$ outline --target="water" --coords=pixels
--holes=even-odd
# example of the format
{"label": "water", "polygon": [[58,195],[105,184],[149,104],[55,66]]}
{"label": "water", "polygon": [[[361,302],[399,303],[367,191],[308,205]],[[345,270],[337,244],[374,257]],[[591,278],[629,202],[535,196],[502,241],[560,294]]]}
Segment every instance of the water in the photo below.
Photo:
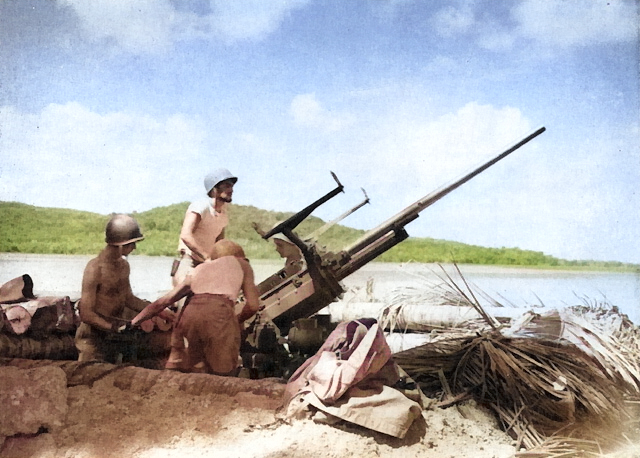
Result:
{"label": "water", "polygon": [[[524,306],[543,305],[550,307],[563,307],[569,305],[582,305],[586,303],[603,302],[617,306],[636,323],[640,323],[640,274],[634,273],[543,271],[467,265],[461,265],[462,278],[490,297],[506,305]],[[0,284],[26,273],[34,280],[34,293],[41,296],[51,295],[55,296],[68,295],[73,300],[79,298],[83,271],[91,256],[44,255],[0,253]],[[350,294],[356,291],[360,294],[364,293],[368,281],[372,280],[374,298],[383,301],[405,288],[424,289],[444,274],[438,265],[370,263],[343,281]],[[132,256],[128,257],[131,267],[131,283],[135,294],[144,299],[154,300],[171,288],[169,273],[173,259],[169,257]],[[254,260],[252,264],[258,282],[272,274],[282,267],[282,261]],[[449,265],[447,270],[457,284],[464,286],[463,281]]]}
{"label": "water", "polygon": [[[73,301],[80,296],[83,272],[86,265],[94,256],[86,255],[51,255],[0,253],[0,285],[9,280],[28,273],[34,281],[34,294],[41,296],[56,295],[68,295]],[[170,269],[174,259],[170,257],[155,257],[130,255],[128,259],[131,267],[130,281],[134,294],[144,299],[153,300],[171,289]],[[258,283],[281,268],[282,263],[278,261],[269,261],[257,260],[252,263]]]}
{"label": "water", "polygon": [[[461,277],[453,266],[446,266],[446,270],[455,283],[465,291],[465,280],[476,293],[480,291],[490,298],[504,305],[521,307],[542,306],[549,308],[562,308],[575,305],[592,305],[598,303],[605,303],[616,306],[636,324],[640,324],[640,273],[565,271],[559,271],[468,265],[460,265]],[[348,278],[345,283],[361,291],[369,278],[373,280],[374,297],[390,298],[408,288],[419,290],[427,288],[434,283],[442,283],[442,279],[447,279],[439,265],[371,263]],[[488,300],[476,295],[482,305],[488,304]]]}

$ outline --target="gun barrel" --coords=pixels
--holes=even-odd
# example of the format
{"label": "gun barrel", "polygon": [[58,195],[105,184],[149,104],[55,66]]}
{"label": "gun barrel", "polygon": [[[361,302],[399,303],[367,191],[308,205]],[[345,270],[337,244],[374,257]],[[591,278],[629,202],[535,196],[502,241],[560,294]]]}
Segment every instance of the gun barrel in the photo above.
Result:
{"label": "gun barrel", "polygon": [[347,253],[352,256],[373,243],[393,230],[397,230],[401,228],[418,217],[420,212],[451,192],[524,145],[545,131],[545,127],[541,127],[523,139],[519,141],[500,154],[451,183],[443,186],[427,195],[403,210],[377,227],[367,232],[358,240],[344,250]]}

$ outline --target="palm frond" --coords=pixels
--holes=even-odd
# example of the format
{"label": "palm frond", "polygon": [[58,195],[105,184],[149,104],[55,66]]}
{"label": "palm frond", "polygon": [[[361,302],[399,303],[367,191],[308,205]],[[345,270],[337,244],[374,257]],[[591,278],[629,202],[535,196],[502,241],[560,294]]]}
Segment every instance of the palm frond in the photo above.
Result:
{"label": "palm frond", "polygon": [[[495,327],[496,320],[485,314],[466,280],[462,285],[451,286],[460,294],[460,302],[474,303],[485,322],[473,329],[454,328],[442,329],[427,344],[395,354],[394,359],[417,382],[428,396],[439,398],[442,405],[451,405],[454,399],[463,399],[469,396],[493,410],[504,428],[530,454],[522,456],[599,456],[601,444],[611,440],[612,427],[622,426],[629,418],[629,400],[640,400],[639,331],[628,319],[616,317],[614,308],[584,306],[579,310],[552,311],[546,314],[528,313],[508,327]],[[444,279],[450,283],[456,283],[448,273]],[[597,320],[605,314],[608,320]],[[404,305],[399,302],[395,305],[398,309]]]}

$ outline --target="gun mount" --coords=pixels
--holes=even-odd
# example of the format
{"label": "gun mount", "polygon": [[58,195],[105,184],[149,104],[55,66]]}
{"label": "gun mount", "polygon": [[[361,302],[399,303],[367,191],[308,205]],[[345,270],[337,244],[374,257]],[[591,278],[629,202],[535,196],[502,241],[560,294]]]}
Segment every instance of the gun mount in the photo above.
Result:
{"label": "gun mount", "polygon": [[[546,128],[542,127],[496,156],[457,179],[428,194],[378,226],[365,233],[360,239],[337,253],[320,251],[313,236],[299,237],[293,230],[318,207],[343,191],[343,186],[333,172],[331,173],[338,186],[299,212],[265,232],[258,231],[265,240],[282,233],[300,251],[303,262],[286,266],[263,281],[258,286],[262,308],[249,325],[247,332],[249,336],[243,347],[243,364],[262,373],[278,373],[282,362],[268,356],[278,352],[280,343],[287,342],[291,350],[298,349],[309,355],[317,350],[331,330],[323,330],[322,323],[309,318],[343,295],[345,291],[341,281],[386,251],[409,237],[404,227],[416,219],[422,211],[544,132]],[[335,220],[340,220],[369,202],[365,192],[366,201]]]}

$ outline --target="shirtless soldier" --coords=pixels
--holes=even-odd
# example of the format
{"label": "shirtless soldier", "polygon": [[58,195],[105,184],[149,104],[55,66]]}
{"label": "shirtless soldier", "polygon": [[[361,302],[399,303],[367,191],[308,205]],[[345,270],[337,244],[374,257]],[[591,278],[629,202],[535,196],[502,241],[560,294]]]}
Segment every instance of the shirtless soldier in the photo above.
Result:
{"label": "shirtless soldier", "polygon": [[[148,306],[131,321],[134,326],[162,312],[175,301],[188,296],[188,301],[182,309],[171,337],[171,354],[164,368],[189,372],[205,372],[220,375],[236,375],[241,341],[241,324],[257,312],[259,305],[259,295],[254,278],[254,273],[241,247],[230,240],[224,239],[215,244],[207,254],[208,260],[200,264],[179,284],[171,291]],[[242,310],[236,317],[235,310],[235,303],[241,291],[244,297],[244,305]]]}
{"label": "shirtless soldier", "polygon": [[75,341],[79,354],[79,361],[104,361],[113,363],[118,362],[119,356],[131,353],[131,351],[122,340],[114,339],[114,335],[126,323],[124,319],[129,308],[129,317],[142,310],[149,302],[134,296],[129,281],[130,267],[126,258],[136,247],[136,242],[144,239],[137,222],[132,217],[122,214],[115,214],[106,225],[106,246],[97,257],[88,262],[83,275],[81,298],[78,306],[81,323],[76,331]]}

